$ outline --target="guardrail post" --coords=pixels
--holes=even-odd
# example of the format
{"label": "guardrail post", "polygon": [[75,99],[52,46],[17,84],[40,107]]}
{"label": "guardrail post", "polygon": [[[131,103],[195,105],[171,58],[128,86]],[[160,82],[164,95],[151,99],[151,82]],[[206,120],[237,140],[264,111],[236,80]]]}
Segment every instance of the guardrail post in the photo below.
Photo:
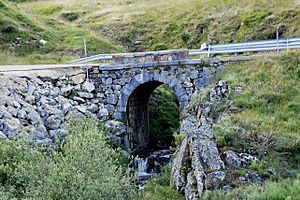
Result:
{"label": "guardrail post", "polygon": [[[87,58],[87,48],[86,43],[86,39],[84,36],[84,50],[85,58]],[[89,70],[87,66],[86,67],[86,80],[89,81],[89,71],[87,70]]]}
{"label": "guardrail post", "polygon": [[210,51],[211,45],[208,45],[208,55],[206,56],[210,57]]}
{"label": "guardrail post", "polygon": [[276,31],[276,41],[277,55],[279,52],[279,26],[277,26]]}
{"label": "guardrail post", "polygon": [[288,50],[289,52],[289,39],[286,39],[287,52]]}

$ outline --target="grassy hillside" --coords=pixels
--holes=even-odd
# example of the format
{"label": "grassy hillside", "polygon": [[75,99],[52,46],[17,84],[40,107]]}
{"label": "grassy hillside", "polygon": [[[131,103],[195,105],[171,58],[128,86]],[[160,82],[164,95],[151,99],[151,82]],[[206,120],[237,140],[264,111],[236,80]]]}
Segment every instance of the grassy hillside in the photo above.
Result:
{"label": "grassy hillside", "polygon": [[[1,7],[1,17],[5,16],[1,23],[11,25],[23,31],[21,35],[28,35],[28,41],[43,39],[48,40],[47,47],[34,47],[38,55],[36,60],[51,62],[61,62],[69,58],[61,59],[61,56],[79,57],[83,55],[82,46],[82,37],[87,36],[89,54],[125,51],[134,51],[184,48],[199,48],[201,43],[206,42],[211,44],[275,38],[275,29],[279,25],[280,37],[291,37],[300,35],[300,0],[284,0],[272,1],[262,0],[258,1],[214,0],[184,0],[176,1],[166,0],[162,1],[156,0],[106,0],[100,1],[88,0],[84,1],[80,0],[65,1],[55,0],[37,0],[33,1],[23,0],[2,0],[0,5],[6,4],[6,10]],[[2,36],[6,38],[1,45],[1,49],[9,50],[9,44],[19,36],[9,31]],[[24,48],[12,49],[12,53],[23,52]],[[6,54],[1,58],[1,63],[6,63],[2,59],[8,56]],[[30,62],[35,62],[35,57],[31,55],[32,58]],[[46,60],[49,55],[55,60]],[[10,62],[18,62],[17,59]]]}
{"label": "grassy hillside", "polygon": [[[62,5],[52,5],[52,4],[45,8],[41,8],[34,12],[25,13],[23,9],[17,4],[11,1],[0,1],[0,40],[0,64],[41,63],[62,63],[75,57],[79,57],[83,56],[83,37],[86,37],[89,50],[88,53],[93,54],[97,53],[120,52],[122,49],[105,40],[101,37],[96,35],[91,31],[76,27],[73,26],[67,22],[61,21],[51,17],[50,15],[54,15],[62,10]],[[48,43],[43,44],[40,40],[44,40]]]}
{"label": "grassy hillside", "polygon": [[125,1],[119,0],[110,1],[106,0],[99,2],[90,0],[86,1],[74,0],[71,2],[62,3],[57,0],[50,0],[46,1],[36,1],[29,3],[21,4],[20,7],[28,13],[37,13],[46,6],[61,5],[62,9],[53,18],[63,18],[68,21],[64,15],[68,13],[77,17],[70,21],[73,25],[86,28],[104,36],[114,43],[120,44],[129,51],[150,49],[153,50],[173,48],[198,48],[202,42],[215,43],[222,43],[236,41],[243,41],[274,38],[276,26],[280,26],[280,37],[287,37],[295,36],[300,34],[299,25],[300,27],[300,2],[297,0],[287,0],[271,1],[263,0],[257,1],[215,0],[211,1],[207,0],[184,0],[176,1],[166,0],[162,1],[154,0],[129,0]]}
{"label": "grassy hillside", "polygon": [[[220,148],[228,149],[228,147],[248,152],[259,157],[260,161],[252,164],[248,167],[233,172],[230,182],[236,189],[226,195],[219,192],[208,193],[206,199],[297,199],[299,196],[300,150],[300,51],[296,52],[284,53],[278,57],[266,57],[256,61],[246,62],[238,62],[230,65],[219,78],[225,80],[229,81],[232,90],[231,97],[233,104],[232,114],[225,117],[214,127],[217,133],[217,141]],[[268,181],[262,186],[256,185],[242,184],[236,180],[238,177],[253,173],[258,173],[263,179]],[[242,91],[235,91],[236,87],[240,87]],[[274,169],[274,173],[270,173],[270,169]]]}

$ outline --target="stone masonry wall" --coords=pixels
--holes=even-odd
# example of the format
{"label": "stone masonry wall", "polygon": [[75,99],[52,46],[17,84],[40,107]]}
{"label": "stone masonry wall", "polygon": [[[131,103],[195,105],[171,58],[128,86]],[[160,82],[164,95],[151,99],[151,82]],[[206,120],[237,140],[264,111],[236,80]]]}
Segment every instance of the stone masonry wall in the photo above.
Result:
{"label": "stone masonry wall", "polygon": [[[181,52],[167,57],[164,55],[161,57],[154,56],[142,57],[137,60],[152,62],[150,67],[146,64],[149,62],[136,62],[133,64],[126,59],[116,58],[113,66],[103,67],[104,66],[89,68],[89,78],[87,79],[85,73],[70,76],[50,77],[45,76],[41,77],[14,77],[0,76],[0,137],[12,139],[18,135],[17,132],[24,132],[24,128],[32,139],[45,144],[50,144],[57,137],[66,134],[65,123],[68,119],[77,116],[86,116],[91,118],[105,120],[122,119],[127,122],[128,111],[127,106],[133,93],[141,86],[150,83],[149,89],[153,90],[161,84],[166,84],[175,91],[182,110],[191,99],[193,93],[211,83],[211,73],[215,73],[218,68],[223,66],[223,63],[212,63],[212,67],[205,67],[201,64],[189,65],[178,62],[170,65],[162,64],[164,60],[170,62],[170,61],[184,59],[186,55]],[[107,121],[107,127],[119,127],[119,132],[113,137],[118,143],[125,144],[127,139],[131,137],[126,137],[126,124],[115,121]],[[153,66],[153,61],[157,61],[161,62]]]}

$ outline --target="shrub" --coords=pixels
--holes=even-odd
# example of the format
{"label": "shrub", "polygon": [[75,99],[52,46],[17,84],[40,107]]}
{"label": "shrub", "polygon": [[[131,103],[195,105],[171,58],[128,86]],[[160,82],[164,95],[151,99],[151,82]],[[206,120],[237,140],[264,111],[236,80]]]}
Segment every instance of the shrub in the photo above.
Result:
{"label": "shrub", "polygon": [[162,171],[161,175],[149,181],[149,182],[145,188],[139,194],[137,199],[144,200],[179,200],[184,199],[183,195],[174,189],[170,187],[171,166],[165,166],[162,170]]}
{"label": "shrub", "polygon": [[53,149],[47,149],[25,141],[10,142],[6,145],[1,145],[1,150],[0,171],[2,188],[0,191],[4,196],[11,197],[33,199],[129,199],[133,197],[134,193],[129,172],[120,163],[120,155],[113,150],[108,144],[106,135],[102,125],[98,126],[96,122],[88,119],[78,119],[70,122],[68,135],[62,143],[58,143]]}

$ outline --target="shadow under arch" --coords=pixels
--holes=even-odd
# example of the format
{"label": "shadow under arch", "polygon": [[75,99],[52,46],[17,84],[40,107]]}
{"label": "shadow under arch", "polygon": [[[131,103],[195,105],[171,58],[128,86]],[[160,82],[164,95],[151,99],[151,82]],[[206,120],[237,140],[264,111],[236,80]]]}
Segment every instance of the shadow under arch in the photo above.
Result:
{"label": "shadow under arch", "polygon": [[188,97],[184,88],[181,84],[179,80],[164,73],[156,73],[150,72],[136,75],[124,88],[120,97],[117,107],[117,111],[121,117],[120,118],[126,119],[127,123],[127,133],[126,148],[129,152],[134,153],[142,150],[148,147],[149,143],[149,121],[148,102],[151,95],[156,88],[163,84],[167,85],[167,86],[173,90],[177,97],[179,105],[180,111],[187,105],[188,101]]}

